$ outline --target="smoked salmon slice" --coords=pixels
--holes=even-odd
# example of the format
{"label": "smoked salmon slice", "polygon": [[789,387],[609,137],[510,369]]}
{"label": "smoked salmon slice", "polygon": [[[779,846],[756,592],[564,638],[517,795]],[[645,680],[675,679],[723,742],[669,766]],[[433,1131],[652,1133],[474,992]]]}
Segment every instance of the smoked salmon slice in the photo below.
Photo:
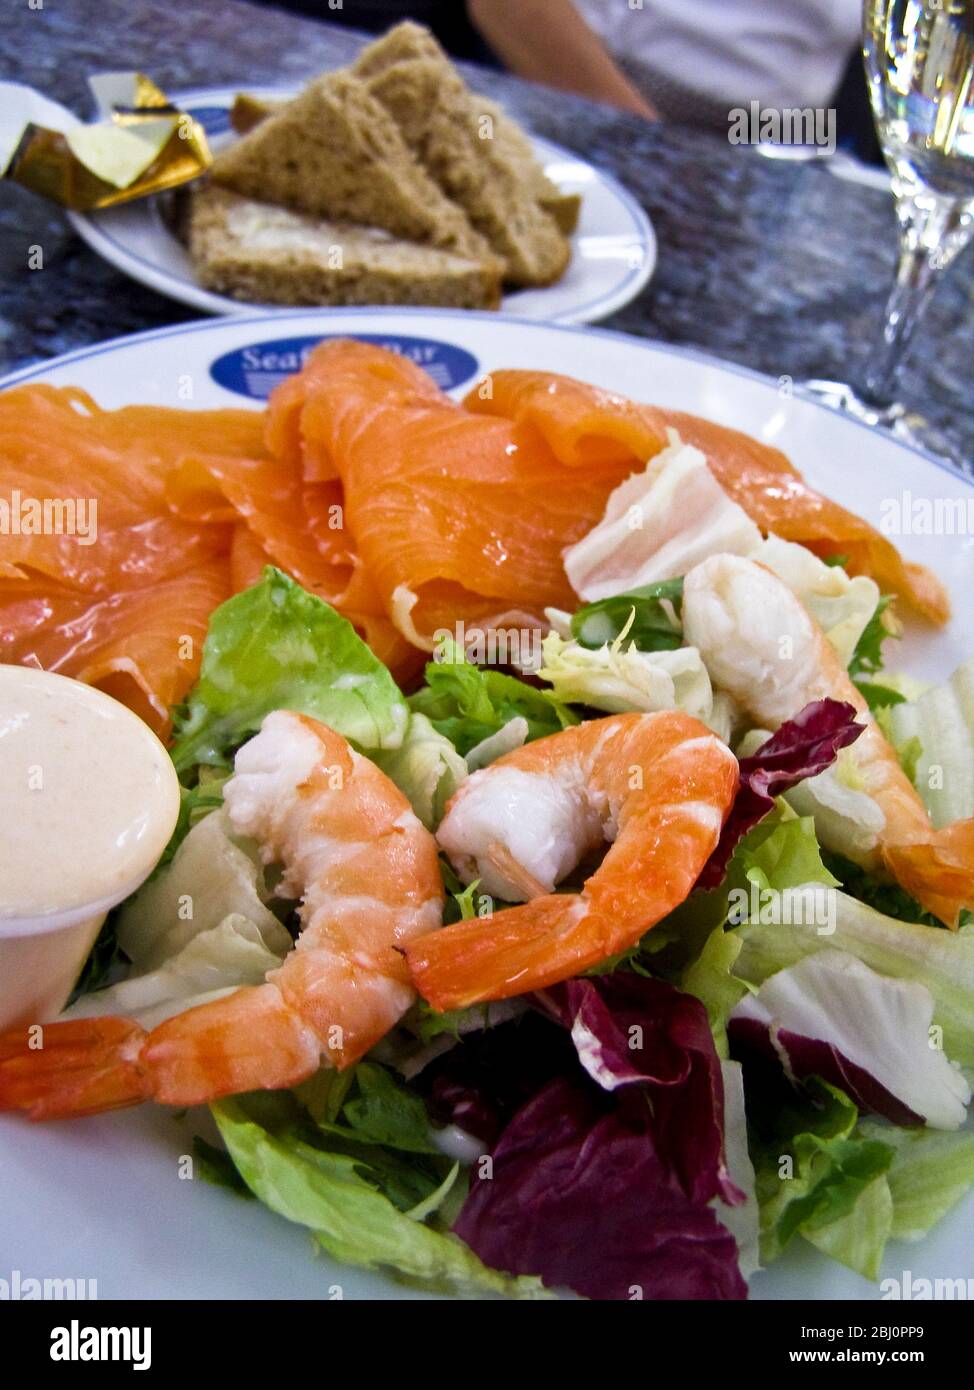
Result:
{"label": "smoked salmon slice", "polygon": [[169,731],[170,708],[181,700],[195,680],[210,613],[230,595],[229,563],[224,557],[214,557],[179,575],[145,586],[101,596],[76,591],[46,577],[23,580],[0,580],[0,661],[38,666],[95,685],[134,709],[162,737]]}
{"label": "smoked salmon slice", "polygon": [[159,733],[168,731],[170,711],[195,681],[209,615],[231,593],[229,552],[233,529],[227,516],[206,526],[173,510],[166,497],[166,477],[178,467],[202,469],[216,448],[264,456],[262,416],[248,411],[197,412],[148,406],[106,411],[78,389],[30,385],[0,394],[0,500],[7,509],[0,539],[0,660],[43,667],[99,686],[131,706]]}
{"label": "smoked salmon slice", "polygon": [[[63,585],[89,592],[154,583],[227,551],[229,532],[188,523],[169,508],[164,495],[164,478],[176,462],[195,451],[203,455],[217,448],[262,450],[260,416],[246,411],[195,412],[146,406],[103,412],[87,394],[71,388],[27,386],[0,393],[0,494],[12,513],[0,539],[0,577],[22,578],[33,572],[48,575]],[[33,502],[55,509],[43,531],[28,520]]]}
{"label": "smoked salmon slice", "polygon": [[872,576],[883,591],[894,593],[936,625],[947,621],[950,611],[948,596],[937,578],[926,567],[906,562],[889,540],[864,520],[813,489],[783,453],[747,435],[689,414],[646,405],[562,375],[526,370],[498,370],[465,397],[465,409],[478,414],[509,419],[539,442],[545,442],[563,466],[577,468],[625,467],[626,474],[640,468],[667,443],[666,428],[676,428],[684,442],[700,448],[719,483],[762,530],[805,545],[823,556],[840,553],[848,556],[848,571]]}
{"label": "smoked salmon slice", "polygon": [[165,488],[167,500],[177,514],[202,526],[243,522],[266,557],[265,563],[275,564],[325,601],[340,605],[353,576],[354,560],[344,532],[341,485],[336,481],[306,485],[291,464],[269,457],[235,457],[191,455],[169,473]]}
{"label": "smoked salmon slice", "polygon": [[405,632],[401,596],[416,596],[409,618],[419,638],[428,639],[438,628],[452,628],[458,618],[472,623],[513,608],[539,615],[546,605],[573,606],[573,595],[564,572],[561,551],[592,528],[601,515],[607,495],[631,468],[631,456],[570,469],[537,433],[503,418],[475,415],[439,391],[425,372],[407,359],[370,344],[332,339],[314,350],[299,378],[291,378],[270,400],[266,439],[301,464],[306,483],[340,477],[349,536],[391,620]]}
{"label": "smoked salmon slice", "polygon": [[[266,410],[200,411],[148,405],[106,411],[81,390],[38,385],[0,393],[0,500],[7,508],[0,540],[0,659],[38,664],[112,689],[160,729],[195,677],[209,613],[228,595],[257,581],[267,563],[278,566],[345,615],[398,679],[408,685],[419,672],[437,631],[493,623],[539,624],[546,607],[576,607],[562,552],[597,525],[612,489],[665,445],[667,427],[702,449],[716,478],[759,526],[824,553],[845,552],[853,572],[867,572],[935,622],[947,619],[948,599],[934,575],[902,560],[895,548],[866,522],[815,492],[781,453],[745,435],[678,412],[643,405],[566,377],[531,371],[495,371],[461,404],[442,393],[426,372],[402,355],[358,340],[330,339],[311,352],[304,368],[274,391]],[[23,525],[31,501],[55,503],[94,533],[90,545],[80,528]]]}

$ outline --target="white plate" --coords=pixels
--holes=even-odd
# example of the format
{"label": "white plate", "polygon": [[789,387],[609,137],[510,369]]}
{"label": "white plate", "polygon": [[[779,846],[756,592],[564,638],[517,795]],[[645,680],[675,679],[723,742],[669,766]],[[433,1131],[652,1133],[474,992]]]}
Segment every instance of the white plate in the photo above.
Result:
{"label": "white plate", "polygon": [[[546,289],[526,289],[506,294],[503,311],[538,320],[565,323],[588,323],[604,318],[633,299],[648,282],[656,263],[656,239],[649,219],[637,201],[617,181],[556,144],[534,138],[535,151],[549,176],[566,191],[582,194],[582,210],[578,228],[572,237],[572,260],[559,283]],[[176,300],[209,313],[227,315],[251,312],[256,307],[204,289],[197,283],[186,250],[165,225],[157,201],[152,198],[90,214],[67,214],[80,235],[99,255],[136,280]],[[233,139],[228,111],[239,88],[200,89],[170,94],[173,102],[201,122],[216,149]],[[247,88],[256,95],[272,99],[291,97],[293,89]]]}
{"label": "white plate", "polygon": [[[606,332],[541,325],[488,314],[364,309],[327,312],[313,310],[194,323],[156,331],[82,350],[6,377],[0,387],[31,380],[82,386],[107,408],[138,402],[206,408],[259,403],[259,399],[215,382],[213,372],[244,389],[263,390],[283,368],[282,353],[299,351],[292,340],[338,334],[371,334],[412,353],[458,393],[482,372],[508,366],[565,372],[626,394],[706,416],[785,449],[813,484],[880,526],[888,498],[970,498],[973,490],[962,478],[882,435],[797,396],[782,395],[775,382],[696,353]],[[180,1120],[161,1108],[146,1107],[95,1119],[33,1126],[16,1116],[0,1118],[0,1164],[5,1186],[0,1229],[0,1277],[96,1278],[100,1298],[328,1298],[337,1284],[348,1298],[423,1298],[382,1278],[312,1256],[308,1235],[258,1206],[178,1175],[193,1133],[210,1132],[203,1111]],[[974,610],[961,597],[974,591],[974,539],[918,536],[895,537],[908,557],[932,566],[954,593],[959,609],[946,634],[909,629],[896,661],[930,679],[946,676],[974,647]],[[878,1299],[880,1289],[798,1243],[781,1261],[752,1280],[752,1296],[763,1299]],[[970,1198],[919,1245],[890,1243],[882,1277],[965,1278],[973,1272],[967,1238],[974,1202]]]}

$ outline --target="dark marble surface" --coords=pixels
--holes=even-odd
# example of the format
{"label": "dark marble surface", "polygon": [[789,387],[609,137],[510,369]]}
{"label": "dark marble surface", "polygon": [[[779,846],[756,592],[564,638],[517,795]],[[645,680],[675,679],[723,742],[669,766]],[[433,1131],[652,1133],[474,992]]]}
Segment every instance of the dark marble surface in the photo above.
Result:
{"label": "dark marble surface", "polygon": [[[647,124],[596,105],[489,72],[470,70],[472,84],[501,98],[526,125],[611,171],[637,195],[653,220],[659,242],[658,270],[647,290],[604,325],[654,339],[688,344],[775,376],[856,378],[881,330],[882,305],[893,274],[895,247],[893,207],[888,194],[832,177],[820,164],[776,162],[687,128]],[[0,77],[28,83],[83,114],[90,112],[85,75],[105,69],[143,69],[171,90],[202,84],[293,82],[349,60],[359,44],[353,35],[321,23],[231,0],[46,0],[42,9],[29,9],[28,0],[5,0],[0,12]],[[10,184],[0,183],[0,369],[5,370],[116,335],[191,318],[194,312],[124,278],[80,242],[58,211]],[[901,381],[901,399],[927,416],[968,460],[974,453],[972,394],[972,312],[974,257],[969,247],[938,286]],[[27,270],[29,247],[43,246],[44,270]]]}

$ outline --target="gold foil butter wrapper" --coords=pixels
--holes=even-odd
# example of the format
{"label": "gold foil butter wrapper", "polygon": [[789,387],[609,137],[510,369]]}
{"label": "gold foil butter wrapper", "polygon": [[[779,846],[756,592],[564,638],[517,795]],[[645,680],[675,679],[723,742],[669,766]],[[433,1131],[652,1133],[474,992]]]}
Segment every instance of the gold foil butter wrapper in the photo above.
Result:
{"label": "gold foil butter wrapper", "polygon": [[[79,212],[109,207],[170,189],[194,179],[207,170],[212,161],[204,130],[190,115],[177,109],[149,78],[139,73],[108,73],[88,78],[102,119],[88,125],[70,117],[59,128],[31,120],[30,102],[25,99],[22,130],[9,144],[4,176],[56,203]],[[7,126],[9,132],[11,113],[7,87]]]}

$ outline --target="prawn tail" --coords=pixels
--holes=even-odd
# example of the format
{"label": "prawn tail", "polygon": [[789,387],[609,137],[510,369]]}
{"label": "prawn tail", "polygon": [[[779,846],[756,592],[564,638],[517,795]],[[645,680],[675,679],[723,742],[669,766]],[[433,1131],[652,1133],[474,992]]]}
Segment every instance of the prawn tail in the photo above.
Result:
{"label": "prawn tail", "polygon": [[957,929],[960,910],[974,910],[974,817],[954,823],[934,832],[932,839],[889,846],[884,853],[885,864],[897,882],[917,899],[924,909],[937,917],[952,929]]}
{"label": "prawn tail", "polygon": [[23,1025],[0,1036],[0,1110],[23,1109],[34,1120],[79,1117],[134,1105],[148,1099],[152,1090],[140,1056],[147,1034],[141,1026],[129,1019],[108,1016],[42,1024]]}
{"label": "prawn tail", "polygon": [[579,912],[578,899],[552,893],[490,917],[459,922],[416,939],[404,949],[415,988],[434,1009],[444,1012],[481,1002],[515,996],[541,988],[580,971],[606,953],[598,946],[587,942],[587,933],[571,929],[585,920]]}
{"label": "prawn tail", "polygon": [[167,1019],[153,1030],[145,1045],[144,1057],[153,1079],[153,1097],[161,1103],[182,1106],[202,1104],[224,1096],[265,1089],[288,1089],[318,1071],[324,1050],[314,1033],[286,1003],[273,983],[244,987]]}

